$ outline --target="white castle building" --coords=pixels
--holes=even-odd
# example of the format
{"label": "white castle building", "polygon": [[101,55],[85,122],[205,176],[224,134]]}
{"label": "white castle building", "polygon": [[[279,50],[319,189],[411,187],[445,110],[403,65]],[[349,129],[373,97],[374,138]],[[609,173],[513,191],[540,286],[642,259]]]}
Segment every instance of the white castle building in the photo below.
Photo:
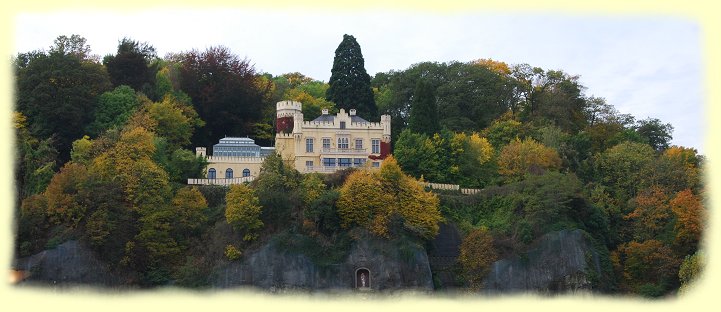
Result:
{"label": "white castle building", "polygon": [[370,122],[356,115],[356,110],[352,109],[348,112],[341,108],[337,115],[328,115],[328,110],[324,109],[321,116],[311,121],[304,121],[302,111],[302,103],[294,101],[281,101],[276,104],[276,128],[275,147],[259,147],[252,139],[246,138],[226,137],[213,147],[213,156],[208,156],[204,147],[196,147],[196,155],[205,156],[208,162],[205,179],[189,179],[188,184],[233,184],[251,180],[257,176],[264,158],[271,153],[277,152],[283,160],[301,172],[321,172],[328,173],[351,167],[379,167],[382,161],[390,154],[391,120],[389,115],[382,115],[380,122]]}

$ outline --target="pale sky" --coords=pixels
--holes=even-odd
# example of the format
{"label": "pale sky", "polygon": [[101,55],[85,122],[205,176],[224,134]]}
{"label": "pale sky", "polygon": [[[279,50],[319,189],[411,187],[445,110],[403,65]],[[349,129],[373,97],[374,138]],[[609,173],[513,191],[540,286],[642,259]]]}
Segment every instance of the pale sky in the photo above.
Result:
{"label": "pale sky", "polygon": [[319,80],[328,81],[335,51],[344,33],[354,35],[360,44],[369,74],[394,70],[403,70],[415,63],[426,61],[468,61],[480,58],[490,58],[511,64],[526,63],[546,69],[559,69],[571,75],[579,75],[587,96],[603,97],[622,113],[631,113],[638,120],[653,117],[674,125],[672,144],[693,147],[704,153],[705,124],[701,30],[695,22],[673,17],[647,15],[630,16],[535,13],[494,13],[479,11],[460,13],[441,13],[368,10],[361,11],[249,9],[230,9],[156,10],[119,12],[107,11],[56,11],[49,13],[28,13],[15,15],[15,53],[48,48],[57,36],[78,34],[86,38],[94,53],[102,56],[116,53],[118,40],[127,37],[152,44],[161,57],[170,52],[177,52],[223,45],[241,57],[247,57],[258,71],[278,75],[290,72],[299,72]]}

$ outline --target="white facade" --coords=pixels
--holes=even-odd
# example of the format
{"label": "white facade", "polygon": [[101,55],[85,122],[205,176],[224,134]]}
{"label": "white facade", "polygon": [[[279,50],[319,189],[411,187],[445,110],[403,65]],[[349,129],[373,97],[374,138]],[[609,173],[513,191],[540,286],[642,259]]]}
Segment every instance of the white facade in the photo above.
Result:
{"label": "white facade", "polygon": [[277,128],[275,146],[277,151],[286,162],[294,165],[296,169],[302,172],[332,172],[349,167],[361,167],[367,164],[371,167],[379,167],[381,162],[390,153],[390,140],[391,132],[389,115],[382,115],[380,122],[369,122],[356,115],[355,108],[346,113],[344,109],[340,109],[338,115],[330,115],[324,109],[322,115],[312,121],[303,121],[302,103],[290,101],[277,102]]}

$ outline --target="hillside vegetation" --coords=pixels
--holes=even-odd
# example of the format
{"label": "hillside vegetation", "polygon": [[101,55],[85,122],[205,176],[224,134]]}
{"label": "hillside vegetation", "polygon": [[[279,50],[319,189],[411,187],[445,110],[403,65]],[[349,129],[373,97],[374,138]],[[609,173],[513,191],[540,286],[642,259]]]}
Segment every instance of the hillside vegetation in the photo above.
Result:
{"label": "hillside vegetation", "polygon": [[[640,120],[619,112],[602,98],[586,95],[578,77],[561,71],[484,59],[465,62],[426,62],[369,76],[364,69],[348,82],[350,90],[333,85],[344,80],[343,68],[359,68],[351,64],[335,64],[330,84],[294,72],[277,76],[256,72],[249,60],[240,58],[223,46],[157,56],[152,45],[122,38],[115,56],[95,57],[82,36],[59,36],[49,49],[18,54],[14,59],[17,97],[15,111],[16,258],[26,257],[72,239],[84,242],[115,272],[121,272],[134,285],[153,286],[170,284],[191,287],[207,287],[212,269],[222,263],[242,259],[246,253],[272,241],[289,250],[305,254],[320,266],[342,262],[360,229],[381,238],[426,244],[437,235],[440,223],[454,224],[463,236],[456,272],[463,287],[480,288],[492,262],[507,256],[523,254],[540,237],[553,231],[581,229],[599,252],[604,274],[593,282],[599,291],[656,297],[673,294],[701,272],[700,243],[705,224],[704,158],[692,148],[671,145],[673,126],[654,118]],[[314,119],[324,108],[333,112],[353,101],[353,95],[363,100],[365,119],[375,120],[378,114],[391,114],[393,153],[378,171],[348,170],[325,175],[299,173],[276,156],[267,157],[260,174],[251,184],[226,187],[184,185],[187,178],[202,177],[206,163],[190,150],[195,146],[210,146],[224,135],[247,135],[266,147],[273,144],[276,101],[289,100],[302,101],[304,117]],[[417,180],[482,189],[478,194],[434,193],[423,189]],[[335,58],[348,54],[347,63],[364,61],[353,36],[345,36]]]}

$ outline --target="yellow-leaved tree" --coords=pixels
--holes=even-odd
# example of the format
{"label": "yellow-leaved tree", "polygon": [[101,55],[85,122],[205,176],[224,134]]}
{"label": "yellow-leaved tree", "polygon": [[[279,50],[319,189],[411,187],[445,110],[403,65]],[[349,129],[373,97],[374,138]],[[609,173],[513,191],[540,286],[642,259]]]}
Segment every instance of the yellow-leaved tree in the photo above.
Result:
{"label": "yellow-leaved tree", "polygon": [[340,196],[337,203],[338,213],[341,219],[341,225],[346,228],[353,225],[359,225],[382,237],[388,237],[392,229],[392,222],[397,219],[404,229],[425,239],[430,239],[438,233],[438,223],[443,219],[438,209],[439,201],[436,195],[425,191],[416,180],[404,174],[393,157],[390,156],[384,160],[380,171],[359,170],[351,174],[340,189]]}
{"label": "yellow-leaved tree", "polygon": [[512,181],[520,180],[526,173],[539,173],[546,170],[556,170],[560,168],[561,164],[561,160],[556,150],[545,146],[532,139],[528,138],[522,141],[517,138],[502,148],[500,154],[498,162],[499,168],[499,173]]}
{"label": "yellow-leaved tree", "polygon": [[77,196],[80,191],[82,184],[87,178],[87,169],[83,165],[72,162],[68,162],[61,168],[60,172],[54,175],[44,193],[47,200],[47,214],[51,222],[57,224],[62,223],[74,228],[85,215],[85,206]]}
{"label": "yellow-leaved tree", "polygon": [[249,241],[254,240],[257,236],[256,230],[262,227],[264,223],[260,220],[261,208],[258,197],[256,196],[251,188],[244,184],[231,185],[226,197],[226,210],[225,212],[226,222],[238,230],[244,231],[244,240]]}
{"label": "yellow-leaved tree", "polygon": [[498,259],[498,255],[493,244],[493,238],[486,227],[482,227],[477,229],[472,230],[463,240],[460,247],[460,254],[458,259],[463,269],[463,275],[471,288],[477,289],[481,287],[482,280],[488,273],[492,264]]}
{"label": "yellow-leaved tree", "polygon": [[178,190],[172,200],[172,206],[176,211],[178,220],[174,230],[186,236],[188,236],[199,229],[202,224],[207,219],[203,212],[208,206],[206,199],[198,189],[196,186],[191,187],[189,186]]}

